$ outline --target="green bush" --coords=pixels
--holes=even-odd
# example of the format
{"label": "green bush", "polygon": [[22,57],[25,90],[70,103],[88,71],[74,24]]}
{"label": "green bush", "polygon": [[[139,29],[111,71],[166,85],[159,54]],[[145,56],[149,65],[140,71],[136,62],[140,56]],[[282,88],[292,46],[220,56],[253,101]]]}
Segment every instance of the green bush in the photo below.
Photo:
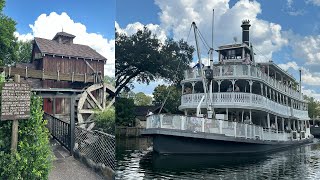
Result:
{"label": "green bush", "polygon": [[106,109],[108,110],[96,112],[95,116],[96,128],[96,129],[100,130],[109,134],[114,134],[115,132],[115,109],[113,108]]}
{"label": "green bush", "polygon": [[18,144],[18,148],[16,154],[11,154],[10,148],[11,146],[11,127],[12,121],[6,121],[0,122],[0,180],[5,179],[13,180],[14,179],[26,179],[30,180],[39,179],[48,179],[49,172],[51,168],[52,160],[52,155],[49,143],[49,132],[45,126],[47,122],[43,120],[42,100],[39,96],[32,95],[31,100],[31,106],[30,111],[31,115],[28,120],[20,120],[19,123]]}

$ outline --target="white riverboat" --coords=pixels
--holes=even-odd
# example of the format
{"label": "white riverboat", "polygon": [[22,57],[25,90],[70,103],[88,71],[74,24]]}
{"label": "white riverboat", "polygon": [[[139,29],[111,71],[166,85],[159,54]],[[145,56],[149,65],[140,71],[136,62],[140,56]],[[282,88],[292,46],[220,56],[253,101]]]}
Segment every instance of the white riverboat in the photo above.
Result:
{"label": "white riverboat", "polygon": [[271,61],[263,63],[255,63],[253,48],[249,44],[249,33],[250,21],[246,20],[242,22],[242,43],[233,44],[221,46],[216,50],[219,55],[217,64],[210,60],[210,65],[203,67],[195,67],[185,72],[185,79],[181,82],[182,90],[181,104],[179,108],[185,115],[154,114],[148,117],[146,128],[142,134],[153,137],[153,150],[162,154],[218,154],[241,153],[257,153],[273,151],[307,143],[312,141],[313,137],[310,133],[310,128],[307,103],[303,98],[301,91],[301,76],[299,83],[289,74]]}

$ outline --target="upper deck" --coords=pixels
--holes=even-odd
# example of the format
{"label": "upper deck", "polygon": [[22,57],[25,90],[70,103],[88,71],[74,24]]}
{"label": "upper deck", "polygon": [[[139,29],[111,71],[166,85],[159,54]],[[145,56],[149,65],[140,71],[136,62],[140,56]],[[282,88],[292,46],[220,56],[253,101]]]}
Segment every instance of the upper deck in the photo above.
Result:
{"label": "upper deck", "polygon": [[[265,84],[281,93],[299,101],[303,101],[302,95],[297,90],[297,83],[290,77],[286,75],[281,74],[277,71],[273,71],[269,68],[264,66],[240,64],[239,63],[235,64],[231,64],[215,64],[213,68],[213,74],[214,80],[235,79],[239,79],[252,80],[259,81]],[[197,81],[201,81],[201,74],[199,69],[194,68],[185,71],[185,79],[181,82],[182,84],[188,82]],[[209,67],[204,67],[207,68]],[[268,74],[269,71],[269,76]]]}

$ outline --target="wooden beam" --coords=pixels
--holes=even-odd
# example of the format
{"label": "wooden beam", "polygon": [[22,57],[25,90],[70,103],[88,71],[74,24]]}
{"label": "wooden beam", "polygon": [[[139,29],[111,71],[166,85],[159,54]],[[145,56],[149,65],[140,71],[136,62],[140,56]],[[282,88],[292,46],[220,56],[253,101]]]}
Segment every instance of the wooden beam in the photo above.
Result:
{"label": "wooden beam", "polygon": [[102,100],[102,106],[104,110],[106,107],[106,83],[104,83],[103,86],[103,90],[102,95],[103,93],[102,97],[103,95]]}
{"label": "wooden beam", "polygon": [[115,101],[115,96],[111,101],[106,108],[107,109],[111,107],[114,103]]}
{"label": "wooden beam", "polygon": [[84,91],[81,96],[78,102],[78,108],[77,106],[78,110],[78,111],[82,109],[88,94],[87,91]]}
{"label": "wooden beam", "polygon": [[90,94],[92,93],[87,91],[88,94],[97,106],[100,110],[104,110],[103,109],[99,103],[96,99],[92,94]]}
{"label": "wooden beam", "polygon": [[94,112],[94,110],[92,109],[82,109],[77,111],[79,112],[77,113],[84,114],[93,114]]}
{"label": "wooden beam", "polygon": [[95,103],[91,100],[88,98],[86,98],[87,101],[91,107],[92,108],[94,109],[95,107]]}

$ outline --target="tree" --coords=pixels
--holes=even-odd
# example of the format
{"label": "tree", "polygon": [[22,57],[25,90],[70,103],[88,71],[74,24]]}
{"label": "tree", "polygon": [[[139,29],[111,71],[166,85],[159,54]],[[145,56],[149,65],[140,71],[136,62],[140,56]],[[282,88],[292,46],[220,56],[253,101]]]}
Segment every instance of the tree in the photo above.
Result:
{"label": "tree", "polygon": [[135,95],[136,94],[132,91],[122,91],[119,95],[120,98],[123,98],[134,99]]}
{"label": "tree", "polygon": [[142,92],[138,92],[140,93],[135,94],[134,99],[134,104],[137,106],[143,106],[150,105],[152,102],[152,97],[146,95]]}
{"label": "tree", "polygon": [[30,41],[19,41],[17,42],[18,46],[17,57],[17,62],[28,63],[31,61],[32,51],[32,42]]}
{"label": "tree", "polygon": [[115,86],[115,78],[113,77],[111,77],[107,75],[105,75],[104,78],[104,82],[113,85],[111,86]]}
{"label": "tree", "polygon": [[314,118],[318,116],[320,116],[319,107],[320,109],[320,103],[317,101],[316,101],[314,97],[309,97],[305,95],[304,98],[308,103],[308,114],[310,118]]}
{"label": "tree", "polygon": [[176,83],[183,79],[183,71],[189,67],[189,65],[192,61],[192,57],[194,50],[193,46],[189,46],[184,40],[176,41],[169,39],[163,43],[145,27],[143,30],[139,30],[134,34],[130,36],[116,32],[116,73],[115,71],[116,79],[116,96],[124,89],[130,89],[131,82],[134,80],[144,83],[148,83],[158,78],[162,78],[169,81]]}
{"label": "tree", "polygon": [[15,26],[17,24],[14,20],[7,16],[2,13],[3,9],[5,5],[5,1],[4,0],[0,0],[0,65],[6,65],[14,63],[17,59],[17,49],[18,51],[17,40],[15,36],[14,37],[14,33],[16,30]]}
{"label": "tree", "polygon": [[115,101],[116,115],[116,125],[119,126],[133,126],[133,122],[135,117],[134,114],[134,101],[133,99],[121,98],[117,98],[116,103]]}
{"label": "tree", "polygon": [[179,113],[178,107],[180,106],[181,102],[181,88],[178,86],[174,85],[168,86],[162,85],[158,85],[154,90],[153,95],[155,104],[161,104],[161,106],[164,102],[166,98],[167,99],[164,105],[164,109],[165,107],[169,112],[174,113]]}

